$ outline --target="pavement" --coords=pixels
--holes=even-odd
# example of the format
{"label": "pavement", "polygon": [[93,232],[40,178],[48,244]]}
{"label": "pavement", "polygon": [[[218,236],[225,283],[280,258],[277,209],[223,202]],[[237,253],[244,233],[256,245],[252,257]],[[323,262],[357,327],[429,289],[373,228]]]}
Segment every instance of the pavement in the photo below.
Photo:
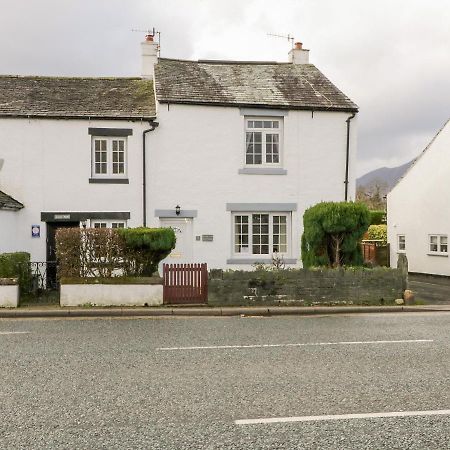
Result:
{"label": "pavement", "polygon": [[258,307],[220,307],[198,306],[130,307],[60,307],[56,305],[38,306],[31,306],[16,308],[0,308],[0,318],[74,317],[113,317],[178,316],[233,316],[248,315],[267,316],[290,315],[311,315],[334,314],[363,313],[379,313],[441,311],[450,311],[450,304],[438,304],[434,305],[376,306],[335,306],[298,307],[292,306],[284,307],[280,306]]}
{"label": "pavement", "polygon": [[450,305],[450,278],[423,274],[409,274],[409,286],[415,294],[416,298],[425,303],[437,305]]}
{"label": "pavement", "polygon": [[0,447],[10,450],[21,449],[275,449],[450,449],[450,312],[388,313],[261,317],[248,316],[196,317],[167,316],[153,317],[4,319],[0,319],[0,344],[2,363],[0,367]]}

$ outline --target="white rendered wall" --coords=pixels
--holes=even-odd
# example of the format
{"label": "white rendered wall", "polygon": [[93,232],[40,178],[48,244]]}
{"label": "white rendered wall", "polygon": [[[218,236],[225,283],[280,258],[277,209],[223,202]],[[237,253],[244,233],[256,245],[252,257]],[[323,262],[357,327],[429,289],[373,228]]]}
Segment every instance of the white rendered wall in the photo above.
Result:
{"label": "white rendered wall", "polygon": [[[142,226],[142,131],[150,126],[145,122],[111,121],[21,119],[0,119],[0,141],[7,144],[0,148],[0,158],[5,160],[0,175],[1,189],[25,205],[25,208],[18,212],[0,212],[0,251],[29,251],[33,261],[44,261],[46,257],[46,225],[41,220],[41,212],[66,211],[78,212],[95,211],[119,211],[130,212],[129,226]],[[133,128],[133,135],[128,137],[128,172],[129,184],[90,184],[91,170],[91,137],[88,133],[88,127],[105,128]],[[31,238],[31,225],[41,225],[41,238]]]}
{"label": "white rendered wall", "polygon": [[[299,208],[292,215],[292,258],[299,258],[303,213],[306,208],[321,201],[344,201],[344,189],[346,148],[346,120],[351,114],[336,112],[315,112],[313,116],[310,111],[290,111],[284,118],[284,134],[282,156],[282,167],[288,171],[287,175],[257,175],[237,174],[244,166],[245,141],[244,118],[237,107],[222,107],[160,104],[158,111],[159,128],[148,137],[148,223],[153,226],[160,226],[159,218],[154,216],[155,209],[173,210],[177,204],[184,210],[198,210],[198,216],[193,219],[193,262],[207,262],[209,268],[236,268],[252,269],[249,265],[227,265],[226,260],[232,256],[232,224],[231,213],[226,210],[226,203],[296,203]],[[349,199],[354,199],[355,189],[356,136],[357,122],[356,117],[351,123],[349,186]],[[195,236],[209,234],[214,236],[213,242],[196,241]]]}
{"label": "white rendered wall", "polygon": [[391,265],[396,265],[398,255],[397,250],[397,235],[406,235],[406,254],[409,265],[409,271],[450,276],[450,262],[447,256],[429,255],[429,234],[445,234],[450,237],[450,176],[450,121],[447,124],[413,166],[388,195],[387,199],[388,209],[388,240],[391,246]]}
{"label": "white rendered wall", "polygon": [[88,304],[95,306],[155,306],[162,305],[163,301],[163,285],[128,284],[124,285],[112,284],[79,284],[75,285],[65,284],[61,284],[60,302],[61,306],[82,306]]}
{"label": "white rendered wall", "polygon": [[18,246],[17,241],[17,227],[21,217],[23,215],[22,211],[14,211],[0,210],[0,253],[12,252],[17,250]]}
{"label": "white rendered wall", "polygon": [[19,289],[18,285],[0,285],[0,308],[9,308],[18,306],[19,298]]}

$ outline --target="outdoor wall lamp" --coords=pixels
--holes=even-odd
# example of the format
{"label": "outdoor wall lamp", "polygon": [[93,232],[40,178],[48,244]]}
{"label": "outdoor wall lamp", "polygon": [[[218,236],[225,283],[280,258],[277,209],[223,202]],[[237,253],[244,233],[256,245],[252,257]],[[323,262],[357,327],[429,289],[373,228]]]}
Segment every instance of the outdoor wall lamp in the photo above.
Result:
{"label": "outdoor wall lamp", "polygon": [[175,212],[178,217],[180,214],[181,209],[179,205],[178,204],[175,208]]}

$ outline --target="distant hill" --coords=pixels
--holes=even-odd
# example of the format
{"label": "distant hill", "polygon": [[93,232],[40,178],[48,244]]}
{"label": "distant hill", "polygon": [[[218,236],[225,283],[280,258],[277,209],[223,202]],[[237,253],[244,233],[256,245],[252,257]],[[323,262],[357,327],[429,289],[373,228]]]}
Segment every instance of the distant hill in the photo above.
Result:
{"label": "distant hill", "polygon": [[379,168],[367,173],[361,177],[357,178],[356,183],[357,187],[364,186],[370,186],[376,184],[378,184],[386,186],[388,191],[392,189],[392,188],[397,182],[404,174],[414,161],[413,160],[400,166],[395,167],[391,168],[385,167]]}

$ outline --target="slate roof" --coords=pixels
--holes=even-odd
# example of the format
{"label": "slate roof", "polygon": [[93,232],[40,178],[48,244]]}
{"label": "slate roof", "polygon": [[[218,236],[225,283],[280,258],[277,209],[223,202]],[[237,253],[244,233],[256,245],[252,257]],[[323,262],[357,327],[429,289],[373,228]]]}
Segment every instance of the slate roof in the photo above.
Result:
{"label": "slate roof", "polygon": [[13,210],[17,210],[21,209],[25,206],[7,194],[1,191],[0,192],[0,210],[2,209]]}
{"label": "slate roof", "polygon": [[161,58],[155,68],[155,84],[157,100],[164,103],[207,104],[227,106],[270,107],[289,109],[326,110],[356,112],[359,108],[334,85],[312,64],[301,64],[266,62],[199,61],[190,61]]}
{"label": "slate roof", "polygon": [[0,117],[74,118],[142,119],[150,119],[156,117],[154,94],[152,81],[136,78],[97,78],[53,77],[25,76],[0,76]]}

